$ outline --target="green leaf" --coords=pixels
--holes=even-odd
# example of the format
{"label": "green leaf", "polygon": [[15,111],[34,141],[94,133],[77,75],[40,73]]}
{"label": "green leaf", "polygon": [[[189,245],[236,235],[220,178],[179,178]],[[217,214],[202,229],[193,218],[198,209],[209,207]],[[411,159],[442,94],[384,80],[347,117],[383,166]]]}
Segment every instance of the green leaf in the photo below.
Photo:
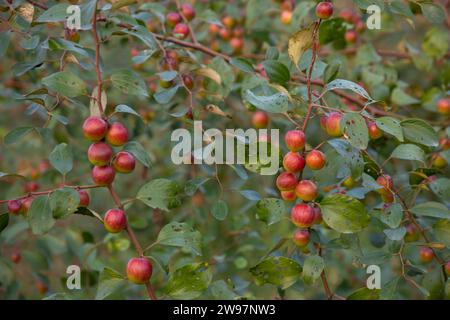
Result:
{"label": "green leaf", "polygon": [[403,136],[403,132],[400,121],[391,117],[381,117],[376,119],[376,125],[383,131],[394,136],[395,137],[401,142],[405,141],[404,140]]}
{"label": "green leaf", "polygon": [[0,57],[3,57],[6,53],[8,49],[10,42],[12,32],[10,31],[4,31],[0,33]]}
{"label": "green leaf", "polygon": [[36,22],[42,23],[47,22],[60,22],[65,21],[68,15],[67,10],[69,4],[57,4],[44,11],[36,20]]}
{"label": "green leaf", "polygon": [[344,127],[344,132],[348,139],[351,145],[358,149],[366,149],[369,141],[369,138],[367,125],[364,119],[360,114],[356,113],[345,113],[343,119],[342,117],[341,123]]}
{"label": "green leaf", "polygon": [[402,106],[403,106],[421,103],[419,102],[421,101],[411,96],[406,93],[400,88],[396,87],[393,91],[391,95],[391,99],[394,104]]}
{"label": "green leaf", "polygon": [[171,181],[167,179],[155,179],[141,187],[137,194],[136,198],[141,201],[148,206],[159,209],[167,211],[180,205],[181,205],[181,197],[180,193],[182,190],[178,183]]}
{"label": "green leaf", "polygon": [[324,270],[325,264],[323,258],[319,256],[315,255],[312,255],[307,257],[304,263],[303,268],[303,281],[307,284],[311,284],[315,282],[320,276],[323,270]]}
{"label": "green leaf", "polygon": [[363,44],[358,50],[355,58],[355,62],[359,65],[368,65],[381,62],[382,60],[381,56],[378,54],[375,48],[372,44]]}
{"label": "green leaf", "polygon": [[279,221],[284,217],[286,210],[285,204],[281,199],[273,198],[264,198],[266,199],[259,200],[256,204],[256,218],[264,222],[268,225],[271,225]]}
{"label": "green leaf", "polygon": [[290,73],[287,67],[282,63],[278,61],[272,60],[267,60],[262,63],[265,70],[268,76],[271,81],[283,85],[288,81],[290,80]]}
{"label": "green leaf", "polygon": [[352,233],[359,232],[367,226],[369,222],[369,215],[364,205],[360,201],[348,196],[340,194],[327,195],[320,203],[321,208],[324,220],[332,229],[342,233]]}
{"label": "green leaf", "polygon": [[230,64],[242,71],[249,73],[254,73],[254,69],[251,62],[247,59],[243,58],[233,58],[230,60]]}
{"label": "green leaf", "polygon": [[141,118],[140,114],[135,111],[135,110],[128,106],[123,104],[119,104],[121,105],[117,105],[114,111],[114,112],[119,113],[128,113],[136,116],[140,118]]}
{"label": "green leaf", "polygon": [[397,228],[400,224],[403,218],[403,211],[401,205],[397,203],[395,203],[390,206],[386,211],[381,213],[381,215],[380,220],[391,228]]}
{"label": "green leaf", "polygon": [[430,182],[430,187],[433,192],[444,201],[448,201],[450,198],[450,179],[446,178],[439,178],[431,183]]}
{"label": "green leaf", "polygon": [[172,87],[167,89],[163,89],[155,93],[153,97],[159,104],[165,104],[170,102],[177,92],[180,87],[180,85],[176,85]]}
{"label": "green leaf", "polygon": [[193,196],[201,186],[205,183],[211,179],[208,178],[198,178],[190,180],[189,180],[186,184],[184,189],[187,196]]}
{"label": "green leaf", "polygon": [[372,99],[365,89],[363,88],[359,85],[351,81],[343,79],[336,79],[326,85],[325,87],[325,91],[330,91],[338,89],[343,89],[350,90],[354,92],[368,100],[372,101]]}
{"label": "green leaf", "polygon": [[338,44],[340,43],[344,43],[344,35],[346,31],[345,23],[344,23],[343,19],[339,18],[333,18],[335,19],[330,19],[322,21],[320,25],[319,32],[319,40],[322,45],[334,42]]}
{"label": "green leaf", "polygon": [[357,290],[350,294],[347,298],[347,300],[378,300],[379,296],[380,290],[376,289],[369,289],[366,287],[364,287]]}
{"label": "green leaf", "polygon": [[197,255],[201,255],[201,234],[186,223],[175,222],[171,222],[163,227],[159,233],[157,240],[157,243],[163,245],[179,247],[184,247],[193,250]]}
{"label": "green leaf", "polygon": [[420,7],[421,5],[422,12],[425,17],[430,23],[439,24],[443,23],[445,20],[445,15],[444,10],[440,6],[430,2],[426,2],[428,3],[419,3]]}
{"label": "green leaf", "polygon": [[380,299],[383,300],[392,300],[396,298],[397,289],[398,283],[401,278],[402,277],[396,277],[394,278],[383,285],[382,286],[380,292]]}
{"label": "green leaf", "polygon": [[391,12],[397,14],[405,16],[411,19],[414,19],[414,15],[412,11],[411,10],[410,6],[402,1],[393,1],[389,3],[389,8]]}
{"label": "green leaf", "polygon": [[394,229],[385,229],[384,232],[389,239],[393,241],[399,241],[403,239],[406,233],[406,228],[402,226],[401,227]]}
{"label": "green leaf", "polygon": [[178,75],[177,71],[166,71],[155,74],[159,76],[161,80],[168,82],[174,80]]}
{"label": "green leaf", "polygon": [[79,206],[80,198],[78,192],[72,188],[66,188],[59,189],[55,191],[50,194],[50,205],[53,215],[54,219],[62,218],[75,212]]}
{"label": "green leaf", "polygon": [[150,168],[151,165],[151,161],[149,156],[147,152],[144,148],[139,142],[135,141],[129,141],[123,148],[123,150],[133,154],[134,157],[145,166],[145,167]]}
{"label": "green leaf", "polygon": [[39,196],[33,200],[28,213],[28,220],[32,230],[33,234],[41,235],[49,231],[53,226],[55,222],[50,205],[49,196]]}
{"label": "green leaf", "polygon": [[279,256],[274,258],[273,256],[265,259],[250,269],[250,272],[254,278],[257,285],[262,285],[267,283],[281,287],[282,289],[286,289],[295,283],[300,277],[302,272],[302,268],[300,264],[293,260],[289,258]]}
{"label": "green leaf", "polygon": [[218,201],[214,203],[213,207],[211,209],[211,213],[216,219],[220,221],[224,221],[226,218],[228,214],[228,206],[226,202],[222,200],[218,200]]}
{"label": "green leaf", "polygon": [[448,52],[450,45],[448,41],[449,36],[449,32],[444,29],[435,27],[427,31],[424,41],[422,43],[422,48],[425,53],[431,58],[435,59],[439,59],[443,58],[446,53]]}
{"label": "green leaf", "polygon": [[126,94],[134,95],[138,95],[148,97],[148,92],[147,87],[144,80],[140,76],[140,75],[133,71],[129,70],[120,70],[111,75],[111,79],[113,86],[121,91]]}
{"label": "green leaf", "polygon": [[157,44],[154,37],[152,33],[148,31],[148,30],[145,26],[139,25],[133,25],[133,30],[127,29],[122,29],[121,32],[131,35],[139,39],[150,49],[154,49],[158,48]]}
{"label": "green leaf", "polygon": [[218,281],[213,282],[210,287],[210,290],[213,297],[218,300],[235,300],[239,298],[239,296],[230,288],[229,287],[226,282],[222,280],[218,280]]}
{"label": "green leaf", "polygon": [[212,279],[212,269],[203,263],[193,263],[184,266],[171,273],[166,287],[165,288],[165,293],[175,299],[184,299],[189,300],[194,299],[201,295],[208,287]]}
{"label": "green leaf", "polygon": [[126,279],[118,272],[110,268],[105,267],[100,274],[98,287],[95,299],[98,300],[102,300],[120,289],[126,283]]}
{"label": "green leaf", "polygon": [[435,130],[426,122],[420,119],[409,119],[401,122],[401,125],[403,129],[403,133],[406,140],[423,145],[428,146],[434,147],[438,146],[438,136]]}
{"label": "green leaf", "polygon": [[415,205],[412,209],[411,207],[411,212],[417,215],[422,216],[426,216],[438,218],[449,219],[450,221],[450,211],[444,204],[437,202],[429,201],[431,202],[427,202]]}
{"label": "green leaf", "polygon": [[402,144],[397,147],[394,150],[391,155],[392,158],[394,158],[406,160],[412,160],[419,161],[423,163],[425,162],[425,152],[419,147],[413,144]]}
{"label": "green leaf", "polygon": [[444,220],[440,220],[433,225],[433,229],[435,233],[436,238],[441,242],[444,243],[447,248],[450,248],[450,220],[446,219],[442,219]]}
{"label": "green leaf", "polygon": [[253,190],[239,190],[239,193],[245,197],[247,199],[253,201],[257,201],[261,200],[261,197],[259,193]]}
{"label": "green leaf", "polygon": [[0,232],[2,232],[7,226],[9,222],[9,214],[7,213],[3,214],[1,214],[0,217]]}
{"label": "green leaf", "polygon": [[62,174],[65,175],[72,170],[73,166],[73,157],[71,149],[66,143],[61,143],[55,147],[49,156],[49,160],[53,167]]}
{"label": "green leaf", "polygon": [[52,90],[62,95],[70,98],[79,96],[83,95],[87,93],[86,88],[86,83],[77,76],[70,72],[66,71],[62,71],[50,75],[42,79],[42,83],[51,90]]}
{"label": "green leaf", "polygon": [[244,99],[256,107],[265,111],[273,113],[285,113],[288,109],[288,98],[285,93],[280,92],[267,96],[263,96],[255,95],[251,90],[246,90]]}
{"label": "green leaf", "polygon": [[8,145],[8,144],[12,144],[16,142],[31,132],[34,128],[32,127],[18,127],[20,128],[16,128],[9,132],[4,138],[4,143]]}

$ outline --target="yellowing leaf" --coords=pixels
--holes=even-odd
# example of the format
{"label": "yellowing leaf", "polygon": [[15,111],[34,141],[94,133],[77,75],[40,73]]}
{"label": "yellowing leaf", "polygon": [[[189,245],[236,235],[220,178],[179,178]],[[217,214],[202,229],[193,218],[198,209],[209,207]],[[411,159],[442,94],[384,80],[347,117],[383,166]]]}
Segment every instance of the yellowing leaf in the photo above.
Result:
{"label": "yellowing leaf", "polygon": [[203,76],[207,77],[211,79],[220,85],[221,83],[221,76],[214,70],[210,68],[200,68],[195,71],[197,75]]}
{"label": "yellowing leaf", "polygon": [[33,19],[34,13],[34,7],[32,4],[28,3],[25,3],[21,5],[16,9],[21,17],[25,19],[28,23],[31,23]]}
{"label": "yellowing leaf", "polygon": [[[93,116],[101,116],[100,111],[98,104],[98,87],[96,86],[93,91],[92,94],[92,98],[90,101],[90,115]],[[106,94],[102,89],[101,98],[101,103],[103,110],[105,110],[107,103],[107,98]]]}
{"label": "yellowing leaf", "polygon": [[304,52],[311,47],[313,43],[312,39],[313,31],[313,25],[308,26],[310,27],[304,28],[297,32],[289,39],[288,46],[288,54],[293,63],[297,65],[301,58]]}

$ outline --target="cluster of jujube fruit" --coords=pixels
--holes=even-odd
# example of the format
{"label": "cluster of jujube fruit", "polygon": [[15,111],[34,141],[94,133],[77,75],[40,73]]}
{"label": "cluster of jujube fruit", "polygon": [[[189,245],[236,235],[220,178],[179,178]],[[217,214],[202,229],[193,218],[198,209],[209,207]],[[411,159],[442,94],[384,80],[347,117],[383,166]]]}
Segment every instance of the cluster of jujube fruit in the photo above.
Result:
{"label": "cluster of jujube fruit", "polygon": [[307,229],[316,223],[321,223],[322,219],[321,211],[319,207],[311,204],[318,196],[318,189],[316,185],[313,181],[301,178],[305,165],[312,170],[320,170],[326,165],[326,156],[320,151],[315,149],[306,153],[304,150],[305,146],[305,135],[303,131],[299,130],[292,130],[287,132],[284,138],[286,145],[290,151],[283,156],[283,163],[284,171],[276,178],[276,185],[280,192],[282,198],[286,201],[296,201],[298,197],[303,203],[295,204],[291,210],[291,219],[295,226],[302,229],[296,231],[294,235],[294,242],[304,248],[309,242],[310,234]]}
{"label": "cluster of jujube fruit", "polygon": [[[133,171],[135,167],[135,158],[131,153],[122,150],[115,154],[111,146],[116,147],[122,146],[129,141],[129,134],[127,129],[121,122],[114,122],[110,124],[101,117],[91,116],[84,121],[83,128],[83,132],[85,137],[93,142],[89,148],[87,153],[89,161],[94,165],[92,172],[92,178],[95,184],[103,186],[110,186],[114,180],[116,172],[121,173],[129,173]],[[135,283],[141,284],[149,282],[152,272],[152,264],[147,258],[131,258],[127,265],[127,275],[129,280]],[[104,218],[104,225],[106,230],[111,233],[118,233],[127,228],[127,220],[125,212],[120,208],[116,208],[106,211]]]}

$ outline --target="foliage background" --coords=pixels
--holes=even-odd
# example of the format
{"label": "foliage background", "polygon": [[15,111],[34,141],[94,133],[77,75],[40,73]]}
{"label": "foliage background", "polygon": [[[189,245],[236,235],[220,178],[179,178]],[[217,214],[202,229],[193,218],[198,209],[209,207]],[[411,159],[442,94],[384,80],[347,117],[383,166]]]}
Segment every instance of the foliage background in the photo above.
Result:
{"label": "foliage background", "polygon": [[[448,15],[444,1],[336,1],[333,22],[323,23],[319,31],[321,44],[312,79],[328,83],[335,79],[346,79],[363,86],[376,102],[366,109],[366,117],[385,116],[399,120],[422,119],[410,125],[409,131],[396,122],[384,129],[386,136],[354,151],[364,162],[348,163],[349,153],[330,142],[322,146],[330,161],[324,169],[313,173],[306,168],[304,176],[314,178],[321,190],[320,200],[342,190],[341,182],[352,173],[357,185],[346,194],[362,201],[370,217],[369,223],[361,222],[358,214],[351,218],[362,230],[341,233],[323,225],[314,226],[313,242],[322,244],[322,258],[317,258],[314,244],[310,244],[309,253],[302,252],[290,241],[294,228],[289,218],[290,204],[279,201],[265,213],[260,198],[279,198],[274,182],[276,177],[262,176],[243,167],[174,165],[170,158],[171,147],[170,134],[176,128],[192,126],[186,114],[192,105],[195,119],[200,119],[210,128],[250,128],[252,113],[242,101],[249,100],[258,108],[267,108],[261,100],[249,98],[248,88],[258,96],[272,97],[275,93],[296,98],[285,104],[291,115],[301,122],[307,110],[307,88],[303,80],[311,59],[311,50],[307,51],[300,62],[301,74],[288,57],[287,46],[290,35],[315,21],[315,1],[297,1],[291,25],[280,23],[280,4],[271,0],[245,1],[195,1],[197,17],[190,23],[202,48],[211,48],[217,44],[223,55],[211,56],[202,51],[163,41],[148,31],[171,37],[170,30],[161,26],[161,19],[176,6],[170,1],[127,3],[117,0],[111,7],[103,0],[97,5],[104,20],[96,24],[101,42],[101,67],[108,115],[120,104],[130,107],[113,115],[129,128],[134,143],[128,146],[141,161],[131,175],[117,175],[114,186],[121,199],[125,200],[129,222],[144,247],[153,244],[168,224],[182,221],[181,232],[174,235],[185,246],[157,244],[146,252],[155,261],[152,283],[158,296],[166,298],[248,299],[327,299],[320,277],[323,265],[331,289],[338,297],[403,299],[444,298],[449,295],[449,283],[438,260],[424,266],[418,259],[418,248],[426,243],[433,246],[442,262],[449,259],[450,232],[448,204],[450,188],[448,166],[439,170],[431,167],[430,156],[440,150],[438,139],[449,135],[448,118],[436,112],[437,99],[447,96],[450,77]],[[70,149],[73,167],[64,178],[67,185],[89,185],[91,168],[85,155],[89,144],[82,136],[81,124],[91,112],[89,94],[97,86],[91,18],[96,1],[82,1],[82,26],[78,45],[64,39],[64,11],[55,10],[51,16],[45,12],[66,1],[41,1],[48,10],[17,0],[11,5],[5,1],[1,6],[0,51],[1,103],[0,132],[3,142],[0,149],[0,199],[10,199],[23,195],[25,182],[36,181],[42,190],[54,189],[63,183],[62,175],[45,161],[57,145],[66,144]],[[43,236],[34,234],[26,217],[5,215],[1,216],[0,296],[4,299],[146,298],[145,289],[124,280],[126,261],[137,254],[125,232],[117,235],[108,234],[96,217],[74,213],[57,220]],[[337,18],[340,11],[350,8],[365,18],[364,10],[371,2],[382,6],[382,30],[368,30],[360,34],[356,44],[345,44],[344,31],[352,26]],[[181,56],[178,72],[191,74],[195,80],[192,99],[176,78],[176,88],[151,90],[158,82],[163,63],[159,44]],[[395,200],[398,222],[390,220],[371,178],[376,178],[377,166],[370,161],[367,154],[385,167],[407,204],[406,210],[397,196]],[[229,44],[208,32],[209,23],[219,23],[224,15],[236,16],[244,30],[244,48],[242,54],[234,54]],[[327,105],[350,112],[355,104],[359,111],[367,100],[346,89],[362,88],[351,84],[342,88],[355,102],[332,93],[325,94]],[[115,206],[106,188],[90,189],[91,203],[89,209],[100,214]],[[421,237],[417,242],[404,243],[403,236],[410,209],[429,237],[430,242]],[[382,270],[382,292],[364,290],[367,264],[378,264]],[[307,131],[307,143],[312,147],[330,139],[320,127],[319,115],[313,115]],[[72,263],[83,269],[82,290],[69,291],[65,286],[66,267]],[[294,125],[278,110],[272,109],[270,127],[286,132]],[[151,201],[149,206],[135,198],[141,188],[149,182],[152,187],[151,196],[164,198],[162,202]],[[274,68],[267,80],[254,66],[263,61]],[[390,155],[401,143],[410,145],[398,160]],[[21,252],[22,261],[15,265],[8,258],[15,252]],[[205,108],[211,103],[233,119]],[[433,182],[420,184],[424,175],[437,177]],[[63,66],[65,74],[62,80],[52,78]],[[400,256],[408,263],[402,275]],[[300,272],[306,260],[310,274]],[[43,294],[38,291],[43,283],[49,289]],[[332,207],[343,199],[330,198]],[[449,152],[440,153],[449,162]],[[365,124],[355,132],[367,131]],[[349,143],[339,139],[347,149]]]}

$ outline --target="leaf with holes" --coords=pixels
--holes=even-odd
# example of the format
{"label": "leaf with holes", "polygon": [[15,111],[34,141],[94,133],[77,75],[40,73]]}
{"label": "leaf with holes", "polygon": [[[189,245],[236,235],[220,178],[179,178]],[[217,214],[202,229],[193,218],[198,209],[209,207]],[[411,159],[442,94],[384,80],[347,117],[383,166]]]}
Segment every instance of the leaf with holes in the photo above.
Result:
{"label": "leaf with holes", "polygon": [[246,90],[244,99],[259,109],[269,112],[274,113],[285,113],[288,109],[288,96],[281,92],[266,96],[256,95],[251,90]]}
{"label": "leaf with holes", "polygon": [[426,122],[420,119],[409,119],[401,122],[401,125],[403,129],[403,134],[405,139],[412,142],[427,146],[434,147],[438,146],[438,136],[435,130]]}
{"label": "leaf with holes", "polygon": [[266,199],[259,200],[256,204],[256,218],[261,221],[265,222],[267,225],[271,225],[279,221],[284,217],[286,212],[286,208],[284,203],[281,199],[271,198],[264,198]]}
{"label": "leaf with holes", "polygon": [[402,144],[395,148],[391,155],[392,158],[394,158],[406,160],[412,160],[419,161],[423,163],[425,162],[425,152],[419,147],[415,145],[411,144]]}
{"label": "leaf with holes", "polygon": [[163,227],[159,233],[157,240],[158,244],[177,247],[183,247],[188,249],[192,249],[197,255],[201,255],[201,235],[198,231],[194,230],[191,226],[185,223],[175,222],[171,222]]}
{"label": "leaf with holes", "polygon": [[137,199],[142,201],[145,204],[150,207],[168,211],[173,208],[177,207],[181,205],[181,194],[182,189],[178,183],[171,181],[167,179],[157,179],[149,182],[140,188],[136,197]]}
{"label": "leaf with holes", "polygon": [[369,224],[369,215],[364,205],[358,200],[346,195],[338,194],[326,196],[320,203],[320,208],[321,208],[324,220],[332,229],[342,233],[354,233],[362,230]]}
{"label": "leaf with holes", "polygon": [[250,272],[254,278],[256,285],[262,285],[267,283],[281,287],[283,290],[289,287],[299,280],[302,272],[302,268],[300,264],[294,260],[290,259],[290,258],[278,256],[279,257],[269,257],[265,259],[250,269]]}
{"label": "leaf with holes", "polygon": [[391,117],[385,116],[387,117],[381,117],[376,119],[376,125],[383,131],[396,137],[400,142],[404,142],[403,132],[400,121]]}
{"label": "leaf with holes", "polygon": [[209,286],[213,277],[212,269],[204,263],[190,263],[170,273],[170,275],[165,290],[166,294],[175,299],[185,299],[187,300],[194,299],[201,295]]}
{"label": "leaf with holes", "polygon": [[364,119],[360,114],[356,113],[345,113],[341,121],[341,125],[342,125],[344,129],[344,133],[348,138],[351,145],[358,149],[366,149],[369,141],[369,138],[367,125]]}
{"label": "leaf with holes", "polygon": [[304,263],[303,268],[303,280],[306,284],[310,284],[309,285],[313,283],[319,278],[321,274],[324,269],[325,265],[323,258],[319,256],[315,255],[310,255],[312,256],[307,257]]}
{"label": "leaf with holes", "polygon": [[366,90],[359,85],[351,81],[342,79],[336,79],[326,85],[325,88],[326,91],[330,91],[338,89],[341,89],[350,90],[354,92],[368,100],[371,101],[373,100],[370,96]]}
{"label": "leaf with holes", "polygon": [[87,94],[86,83],[77,76],[70,72],[66,71],[62,71],[50,75],[42,79],[42,84],[61,95],[66,96],[70,98],[79,96]]}
{"label": "leaf with holes", "polygon": [[426,216],[430,217],[446,219],[450,220],[450,211],[444,204],[437,202],[431,201],[423,203],[419,204],[418,204],[411,208],[411,212],[415,214],[415,215]]}
{"label": "leaf with holes", "polygon": [[148,97],[147,87],[144,81],[139,74],[130,70],[122,70],[114,73],[111,77],[111,81],[114,87],[118,89],[124,93],[134,95],[143,96]]}

